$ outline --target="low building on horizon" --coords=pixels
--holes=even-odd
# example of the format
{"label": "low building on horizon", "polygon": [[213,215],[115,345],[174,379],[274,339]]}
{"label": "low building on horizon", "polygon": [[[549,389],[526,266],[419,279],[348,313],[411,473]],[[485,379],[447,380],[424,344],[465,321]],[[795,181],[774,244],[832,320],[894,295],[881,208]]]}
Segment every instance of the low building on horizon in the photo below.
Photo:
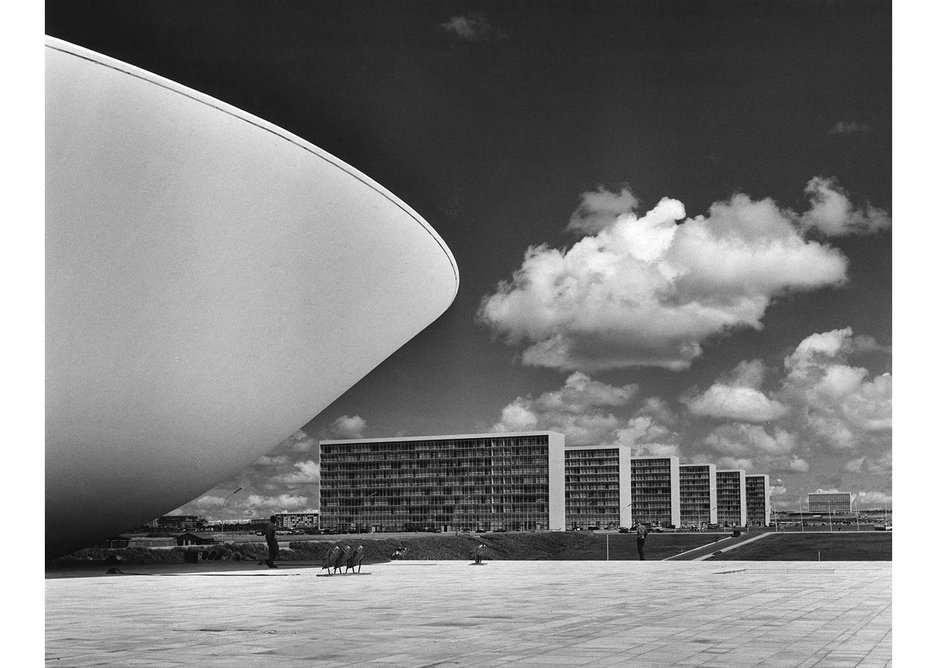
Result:
{"label": "low building on horizon", "polygon": [[841,514],[847,514],[851,512],[852,508],[851,500],[853,496],[848,492],[820,492],[808,494],[808,510],[812,513]]}

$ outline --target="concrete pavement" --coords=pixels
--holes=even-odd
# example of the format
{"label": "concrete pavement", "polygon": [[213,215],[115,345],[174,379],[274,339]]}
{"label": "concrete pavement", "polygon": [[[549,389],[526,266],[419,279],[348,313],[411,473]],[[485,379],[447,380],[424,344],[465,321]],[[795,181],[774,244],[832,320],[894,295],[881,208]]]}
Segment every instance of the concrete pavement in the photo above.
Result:
{"label": "concrete pavement", "polygon": [[514,665],[665,666],[890,666],[892,649],[891,562],[611,562],[493,561],[477,567],[464,562],[410,562],[365,565],[366,575],[317,576],[316,568],[211,572],[152,575],[46,579],[46,664],[58,666],[289,666],[293,665],[476,666]]}

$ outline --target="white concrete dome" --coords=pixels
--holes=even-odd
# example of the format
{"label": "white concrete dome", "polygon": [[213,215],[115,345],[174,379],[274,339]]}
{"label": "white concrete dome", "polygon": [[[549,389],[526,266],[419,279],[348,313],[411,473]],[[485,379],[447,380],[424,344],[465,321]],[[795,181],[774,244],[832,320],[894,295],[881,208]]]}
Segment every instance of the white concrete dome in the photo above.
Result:
{"label": "white concrete dome", "polygon": [[455,298],[459,282],[457,264],[442,239],[416,212],[368,177],[308,142],[236,108],[148,72],[57,39],[46,38],[46,539],[48,556],[60,555],[154,518],[198,496],[280,443],[446,310]]}

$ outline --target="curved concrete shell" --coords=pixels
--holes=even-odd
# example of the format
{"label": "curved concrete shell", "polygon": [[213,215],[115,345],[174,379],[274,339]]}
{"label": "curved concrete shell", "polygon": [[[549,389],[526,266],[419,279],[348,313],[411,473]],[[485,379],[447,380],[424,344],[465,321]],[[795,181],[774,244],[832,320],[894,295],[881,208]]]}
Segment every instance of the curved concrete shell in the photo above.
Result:
{"label": "curved concrete shell", "polygon": [[152,519],[198,496],[279,444],[448,308],[458,289],[458,268],[446,244],[418,214],[374,181],[315,146],[241,110],[140,69],[50,37],[46,44],[46,392],[46,555],[57,556]]}

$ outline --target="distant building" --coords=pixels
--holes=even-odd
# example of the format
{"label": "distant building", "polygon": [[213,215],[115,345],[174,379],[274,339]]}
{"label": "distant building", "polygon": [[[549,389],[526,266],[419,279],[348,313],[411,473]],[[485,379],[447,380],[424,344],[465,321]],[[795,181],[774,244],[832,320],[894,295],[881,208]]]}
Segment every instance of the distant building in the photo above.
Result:
{"label": "distant building", "polygon": [[322,528],[354,531],[457,530],[565,530],[564,435],[554,432],[502,433],[320,441],[320,521]]}
{"label": "distant building", "polygon": [[679,459],[674,456],[655,457],[651,456],[643,456],[631,458],[631,481],[632,515],[634,521],[639,522],[679,528],[681,524]]}
{"label": "distant building", "polygon": [[631,497],[631,474],[630,449],[623,446],[568,446],[565,451],[566,529],[574,529],[594,526],[604,529],[632,526]]}
{"label": "distant building", "polygon": [[745,476],[746,486],[746,505],[748,524],[752,526],[767,526],[771,525],[770,506],[770,486],[768,476],[763,474],[750,474]]}
{"label": "distant building", "polygon": [[196,530],[205,526],[206,522],[202,517],[194,515],[166,515],[158,518],[155,522],[156,529],[160,531],[167,531],[177,533]]}
{"label": "distant building", "polygon": [[808,494],[808,510],[812,513],[830,513],[835,514],[839,513],[846,514],[851,512],[851,493],[814,493]]}
{"label": "distant building", "polygon": [[288,530],[310,528],[318,528],[319,513],[282,513],[277,515],[277,526]]}
{"label": "distant building", "polygon": [[726,526],[745,526],[747,522],[746,479],[744,470],[717,470],[716,474],[717,490],[717,520],[719,524]]}
{"label": "distant building", "polygon": [[703,526],[717,523],[717,500],[716,467],[712,464],[681,464],[679,468],[680,474],[680,507],[681,519],[683,526]]}

